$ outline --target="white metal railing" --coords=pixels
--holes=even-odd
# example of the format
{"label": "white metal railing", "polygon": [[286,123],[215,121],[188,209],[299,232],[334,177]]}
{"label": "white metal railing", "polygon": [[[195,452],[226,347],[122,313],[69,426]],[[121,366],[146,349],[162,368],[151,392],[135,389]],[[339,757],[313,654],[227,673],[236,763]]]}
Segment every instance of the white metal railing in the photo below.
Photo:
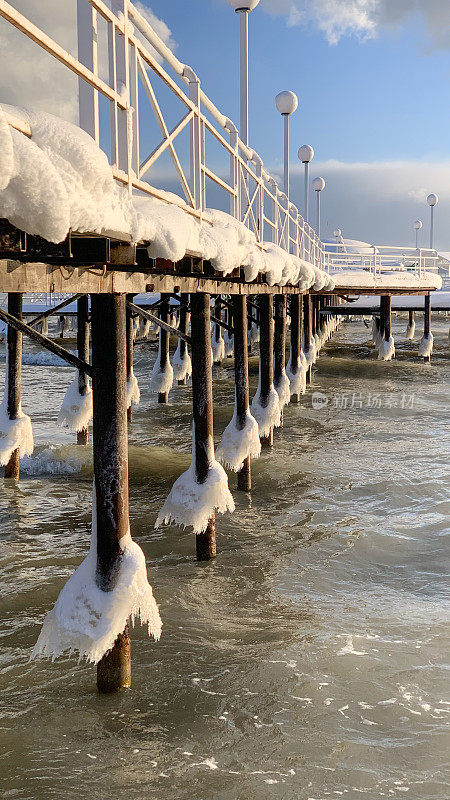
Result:
{"label": "white metal railing", "polygon": [[[5,0],[0,0],[0,15],[79,77],[79,124],[101,145],[100,123],[104,121],[99,109],[100,97],[109,104],[109,156],[114,178],[131,191],[141,192],[181,206],[198,219],[207,223],[207,181],[212,181],[229,199],[230,214],[252,229],[260,246],[268,240],[326,270],[354,267],[369,269],[375,273],[409,264],[420,274],[435,261],[430,251],[378,247],[368,254],[345,253],[341,245],[324,245],[266,170],[258,154],[243,143],[233,122],[218,109],[203,91],[198,77],[190,67],[182,63],[159,37],[139,9],[128,0],[110,0],[110,6],[101,0],[71,0],[77,3],[78,58],[74,57]],[[151,185],[151,178],[165,153],[169,155],[184,199],[172,194],[169,199],[165,192]],[[179,105],[178,123],[170,125],[157,97],[159,87],[168,89],[171,99]],[[212,140],[229,162],[228,175],[214,166],[207,146]],[[147,109],[151,109],[162,139],[148,147]],[[31,133],[22,120],[9,117],[9,122],[27,135]],[[181,155],[183,132],[190,132],[184,160]],[[107,64],[107,78],[101,76],[103,64]],[[141,100],[144,93],[147,101],[145,108]]]}
{"label": "white metal railing", "polygon": [[[101,0],[77,0],[78,30],[78,59],[73,56],[4,0],[0,0],[0,15],[79,76],[79,93],[80,125],[100,144],[99,96],[106,98],[110,107],[110,161],[114,178],[129,188],[167,201],[166,193],[151,185],[152,170],[166,152],[170,155],[184,200],[172,195],[169,201],[185,208],[201,221],[208,221],[206,210],[207,180],[211,181],[229,197],[230,213],[253,230],[258,243],[268,240],[320,267],[324,266],[323,246],[314,230],[303,219],[295,206],[278,187],[272,176],[266,171],[258,154],[243,143],[233,122],[218,109],[201,89],[200,81],[192,69],[180,61],[159,37],[137,7],[127,0],[111,0],[111,8]],[[147,138],[140,102],[140,85],[144,91],[161,134],[161,140],[147,153],[142,144]],[[175,126],[169,127],[155,90],[157,84],[166,86],[181,105],[181,115]],[[229,175],[224,177],[208,158],[207,138],[211,136],[230,162]],[[189,129],[190,136],[188,169],[175,149],[184,130]],[[99,76],[99,67],[107,58],[108,80]],[[99,36],[99,25],[107,26],[107,36]],[[108,53],[99,52],[103,40]],[[17,120],[17,125],[24,133],[23,122]]]}
{"label": "white metal railing", "polygon": [[362,245],[359,249],[357,243],[348,245],[344,241],[333,243],[325,243],[324,250],[325,269],[330,272],[343,269],[360,269],[369,271],[376,276],[384,272],[406,271],[414,273],[418,277],[422,277],[425,272],[437,272],[439,257],[435,250],[416,248],[379,245]]}

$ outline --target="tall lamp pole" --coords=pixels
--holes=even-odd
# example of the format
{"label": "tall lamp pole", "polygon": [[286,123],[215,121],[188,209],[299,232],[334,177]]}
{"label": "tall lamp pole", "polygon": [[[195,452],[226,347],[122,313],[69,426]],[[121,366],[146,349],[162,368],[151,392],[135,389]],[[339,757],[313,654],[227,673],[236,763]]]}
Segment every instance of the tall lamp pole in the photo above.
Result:
{"label": "tall lamp pole", "polygon": [[240,137],[244,144],[248,146],[249,136],[248,92],[248,17],[250,12],[259,4],[260,0],[228,0],[229,4],[240,16]]}
{"label": "tall lamp pole", "polygon": [[418,248],[418,235],[423,226],[423,224],[421,220],[416,220],[414,224],[415,236],[415,241],[416,251]]}
{"label": "tall lamp pole", "polygon": [[316,177],[313,182],[313,188],[316,193],[317,197],[317,234],[320,240],[321,234],[321,200],[320,198],[322,190],[324,189],[326,184],[324,179],[321,177]]}
{"label": "tall lamp pole", "polygon": [[439,200],[438,195],[432,192],[427,198],[427,202],[430,207],[431,214],[430,223],[430,250],[433,250],[434,238],[434,208],[437,204]]}
{"label": "tall lamp pole", "polygon": [[276,96],[276,105],[277,109],[284,118],[284,191],[289,201],[290,176],[289,147],[289,118],[296,110],[298,106],[298,98],[292,91],[283,91]]}
{"label": "tall lamp pole", "polygon": [[298,151],[298,158],[304,165],[304,215],[305,221],[309,224],[309,165],[314,156],[314,150],[312,146],[308,145],[302,145]]}

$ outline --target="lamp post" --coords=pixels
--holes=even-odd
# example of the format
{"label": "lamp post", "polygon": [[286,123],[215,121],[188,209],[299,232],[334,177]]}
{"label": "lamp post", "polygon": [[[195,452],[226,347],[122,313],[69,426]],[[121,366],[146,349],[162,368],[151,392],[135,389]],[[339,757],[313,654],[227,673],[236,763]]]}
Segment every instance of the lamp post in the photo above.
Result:
{"label": "lamp post", "polygon": [[250,12],[259,4],[260,0],[228,0],[230,5],[240,16],[240,137],[244,144],[248,146],[249,135],[248,126],[248,17]]}
{"label": "lamp post", "polygon": [[418,249],[418,236],[419,230],[421,230],[423,226],[423,224],[421,220],[416,220],[414,224],[415,235],[416,249]]}
{"label": "lamp post", "polygon": [[321,208],[320,195],[326,184],[324,179],[321,177],[316,177],[313,182],[313,188],[317,195],[317,234],[320,240],[321,232]]}
{"label": "lamp post", "polygon": [[434,234],[434,208],[437,204],[439,200],[438,195],[432,192],[427,198],[427,202],[430,207],[431,214],[430,225],[430,250],[433,250]]}
{"label": "lamp post", "polygon": [[296,110],[298,106],[298,98],[292,91],[283,91],[276,96],[276,105],[277,109],[284,118],[284,191],[289,201],[289,166],[289,118]]}
{"label": "lamp post", "polygon": [[308,145],[302,145],[298,151],[298,158],[303,163],[305,168],[304,173],[304,207],[305,221],[309,224],[309,165],[314,156],[314,150],[312,146]]}

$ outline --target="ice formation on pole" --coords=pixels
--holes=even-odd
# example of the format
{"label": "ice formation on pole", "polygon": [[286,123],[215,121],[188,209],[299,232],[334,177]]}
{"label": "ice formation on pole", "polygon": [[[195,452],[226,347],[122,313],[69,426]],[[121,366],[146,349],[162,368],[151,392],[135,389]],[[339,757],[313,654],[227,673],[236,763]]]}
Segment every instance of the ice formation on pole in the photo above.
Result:
{"label": "ice formation on pole", "polygon": [[142,625],[147,625],[148,633],[156,640],[160,639],[162,623],[148,578],[144,553],[137,543],[133,541],[129,532],[119,542],[121,549],[120,563],[116,585],[111,591],[104,592],[96,585],[97,541],[96,507],[94,486],[91,540],[88,554],[63,587],[52,610],[47,613],[37,642],[31,655],[32,659],[41,656],[56,658],[64,653],[78,652],[80,660],[96,663],[112,648],[118,635],[123,632],[129,618],[134,626],[135,619],[139,619]]}
{"label": "ice formation on pole", "polygon": [[286,373],[289,380],[290,388],[290,395],[303,395],[306,391],[306,376],[308,365],[303,351],[300,351],[298,368],[293,373],[291,359],[289,359],[286,369]]}
{"label": "ice formation on pole", "polygon": [[[33,454],[34,445],[32,427],[30,417],[23,413],[21,403],[17,413],[17,418],[13,420],[9,419],[7,408],[7,400],[8,390],[7,383],[5,383],[4,395],[0,407],[0,466],[5,466],[9,461],[13,452],[18,448],[20,457]],[[8,371],[8,362],[6,357],[6,375]]]}
{"label": "ice formation on pole", "polygon": [[221,442],[216,452],[217,459],[223,464],[235,472],[239,472],[242,468],[245,458],[250,457],[255,458],[259,456],[261,452],[258,423],[247,408],[245,423],[243,427],[239,429],[236,405],[232,419],[226,428],[222,436]]}
{"label": "ice formation on pole", "polygon": [[134,373],[133,367],[131,370],[131,374],[129,379],[126,384],[126,403],[127,409],[132,405],[139,405],[140,401],[140,391],[137,379]]}
{"label": "ice formation on pole", "polygon": [[415,331],[415,320],[413,319],[410,325],[409,320],[406,327],[406,333],[405,335],[407,340],[412,340],[414,339]]}
{"label": "ice formation on pole", "polygon": [[378,360],[388,361],[392,360],[395,356],[395,346],[394,339],[391,335],[388,340],[382,337],[378,350]]}
{"label": "ice formation on pole", "polygon": [[181,340],[179,338],[177,348],[172,358],[173,375],[175,380],[180,381],[190,378],[192,374],[192,366],[191,359],[186,346],[186,348],[182,356],[181,353]]}
{"label": "ice formation on pole", "polygon": [[223,336],[224,344],[224,352],[225,358],[233,355],[234,349],[234,343],[233,334],[226,330]]}
{"label": "ice formation on pole", "polygon": [[274,385],[275,390],[278,394],[280,410],[282,410],[285,406],[289,404],[291,395],[290,382],[285,369],[283,369],[278,383]]}
{"label": "ice formation on pole", "polygon": [[218,340],[215,339],[215,333],[213,333],[211,340],[211,344],[213,360],[213,363],[220,363],[225,357],[225,345],[224,340],[221,333]]}
{"label": "ice formation on pole", "polygon": [[418,357],[427,358],[431,356],[433,349],[433,334],[430,332],[428,336],[423,336],[420,342],[418,352]]}
{"label": "ice formation on pole", "polygon": [[251,413],[258,424],[260,437],[268,437],[272,428],[281,426],[281,411],[279,398],[278,394],[273,385],[270,388],[266,404],[263,405],[261,399],[261,377],[259,377],[258,389],[252,401],[251,408]]}
{"label": "ice formation on pole", "polygon": [[79,390],[78,373],[70,384],[64,397],[58,417],[57,424],[61,426],[67,426],[71,431],[78,432],[89,427],[93,415],[92,394],[92,389],[88,387],[85,395],[80,394]]}
{"label": "ice formation on pole", "polygon": [[161,365],[160,351],[161,345],[161,341],[159,338],[159,345],[157,358],[152,371],[152,375],[150,383],[150,390],[163,394],[168,394],[172,388],[173,384],[174,372],[168,354],[165,364]]}
{"label": "ice formation on pole", "polygon": [[228,511],[233,512],[235,508],[234,501],[228,486],[228,478],[224,469],[215,458],[213,441],[211,436],[208,445],[208,454],[209,466],[206,480],[202,484],[197,481],[195,466],[195,433],[193,430],[193,444],[191,466],[175,482],[159,514],[155,524],[155,528],[165,524],[174,523],[183,527],[192,527],[194,533],[200,533],[206,529],[209,520],[215,511],[222,514]]}

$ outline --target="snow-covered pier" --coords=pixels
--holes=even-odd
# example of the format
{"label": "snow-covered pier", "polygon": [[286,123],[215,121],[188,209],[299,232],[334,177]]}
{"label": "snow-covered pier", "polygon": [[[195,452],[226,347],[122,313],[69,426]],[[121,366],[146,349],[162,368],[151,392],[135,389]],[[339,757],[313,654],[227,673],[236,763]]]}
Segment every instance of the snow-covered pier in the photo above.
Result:
{"label": "snow-covered pier", "polygon": [[[88,555],[64,587],[53,609],[47,614],[34,654],[55,657],[69,650],[98,665],[98,689],[112,692],[130,684],[129,620],[139,619],[158,640],[162,621],[148,581],[143,552],[131,538],[128,501],[128,429],[140,392],[132,367],[135,319],[156,325],[159,332],[159,350],[150,385],[161,405],[167,404],[173,383],[193,382],[192,464],[169,491],[156,523],[192,528],[199,561],[216,556],[216,514],[235,510],[224,464],[237,474],[237,489],[251,491],[251,459],[274,444],[274,430],[282,424],[284,407],[304,394],[319,352],[338,324],[338,306],[350,295],[381,295],[380,316],[375,335],[381,360],[391,360],[395,352],[391,329],[391,297],[400,295],[425,296],[425,327],[419,356],[431,356],[430,294],[441,286],[436,252],[399,248],[400,253],[330,252],[265,168],[259,155],[240,139],[238,129],[204,94],[198,76],[169,51],[137,7],[127,0],[78,0],[78,59],[66,51],[7,2],[0,0],[0,15],[79,77],[80,127],[46,114],[0,105],[0,292],[8,294],[8,310],[0,309],[0,318],[7,326],[8,351],[5,396],[0,411],[0,457],[8,479],[19,480],[20,457],[33,450],[31,419],[22,412],[20,394],[23,334],[77,369],[61,408],[60,421],[76,432],[79,445],[88,446],[91,420],[94,472],[91,546]],[[23,294],[64,294],[77,304],[77,357],[35,327],[49,316],[43,311],[27,322],[23,312]],[[213,433],[213,362],[221,360],[234,347],[236,409],[216,454]],[[150,171],[165,152],[170,155],[182,196],[151,185]],[[250,404],[248,377],[248,344],[255,331],[259,341],[259,386]],[[166,90],[183,107],[181,119],[170,130],[157,95]],[[142,106],[144,92],[163,139],[149,144]],[[110,106],[108,136],[102,136],[99,98]],[[227,165],[221,167],[208,155],[212,141]],[[170,334],[180,341],[174,358],[170,361]],[[109,66],[107,79],[99,70],[104,55]],[[230,213],[208,206],[210,196]],[[63,314],[65,299],[48,313]],[[288,321],[290,325],[290,358],[286,361]],[[178,308],[178,320],[172,318],[172,301]],[[99,54],[100,42],[107,42],[107,53]]]}

